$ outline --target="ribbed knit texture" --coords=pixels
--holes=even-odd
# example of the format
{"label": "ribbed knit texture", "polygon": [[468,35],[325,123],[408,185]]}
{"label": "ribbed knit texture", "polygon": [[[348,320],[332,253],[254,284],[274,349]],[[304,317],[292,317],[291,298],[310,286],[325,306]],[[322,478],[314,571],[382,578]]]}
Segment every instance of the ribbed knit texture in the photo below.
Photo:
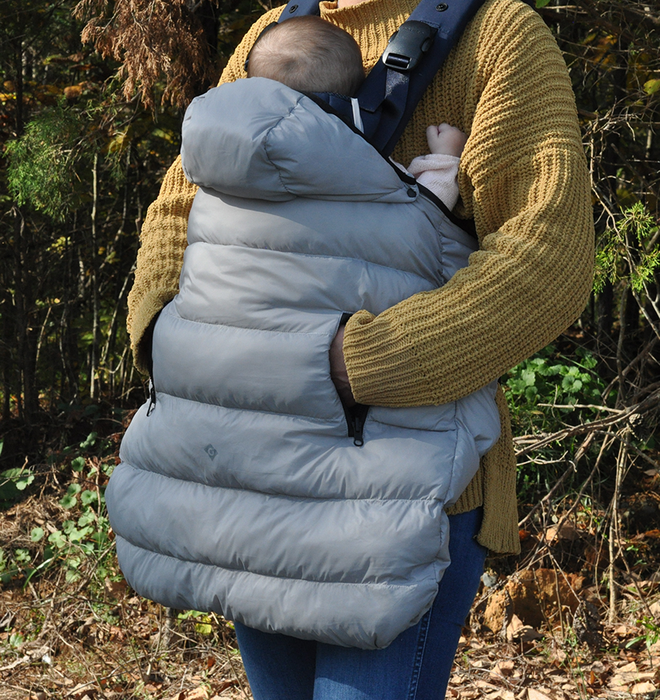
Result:
{"label": "ribbed knit texture", "polygon": [[[364,310],[353,315],[346,328],[344,352],[353,393],[358,401],[372,405],[409,406],[446,403],[476,390],[549,343],[579,315],[589,295],[593,265],[593,229],[589,181],[569,78],[559,49],[540,17],[520,0],[489,0],[473,19],[418,106],[392,156],[401,163],[428,152],[425,134],[427,125],[448,122],[469,135],[461,160],[459,182],[461,198],[455,211],[459,216],[473,217],[481,244],[467,268],[459,271],[442,289],[413,296],[376,317]],[[187,218],[196,189],[186,181],[178,159],[166,174],[158,199],[150,206],[143,228],[134,285],[129,298],[128,324],[137,366],[146,367],[146,352],[140,343],[155,314],[176,294],[186,235]],[[500,390],[498,397],[503,429],[499,442],[482,461],[482,468],[451,512],[465,512],[483,504],[485,516],[478,541],[496,553],[519,552],[515,490],[515,458],[506,403]],[[336,10],[334,3],[321,3],[321,16],[351,33],[361,47],[366,70],[375,65],[391,35],[415,7],[417,0],[370,0],[355,6]],[[243,66],[247,53],[262,28],[277,17],[280,9],[265,14],[248,32],[225,69],[221,83],[244,77]]]}

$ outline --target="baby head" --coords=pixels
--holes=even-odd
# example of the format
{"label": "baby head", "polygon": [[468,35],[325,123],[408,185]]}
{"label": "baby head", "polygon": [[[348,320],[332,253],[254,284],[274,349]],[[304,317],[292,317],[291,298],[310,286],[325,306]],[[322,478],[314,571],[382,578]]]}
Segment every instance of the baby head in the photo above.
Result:
{"label": "baby head", "polygon": [[355,95],[365,77],[360,49],[356,42],[348,33],[317,16],[301,16],[273,25],[258,38],[250,53],[247,69],[248,77],[263,77],[275,80],[301,92],[329,92],[351,97]]}

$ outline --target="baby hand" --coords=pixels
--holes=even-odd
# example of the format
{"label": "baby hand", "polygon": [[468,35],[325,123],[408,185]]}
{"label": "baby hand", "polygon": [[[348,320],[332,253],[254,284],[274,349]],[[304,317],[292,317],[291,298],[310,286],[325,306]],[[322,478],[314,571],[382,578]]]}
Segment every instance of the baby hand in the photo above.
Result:
{"label": "baby hand", "polygon": [[431,153],[455,156],[460,157],[468,137],[457,128],[444,123],[437,126],[433,125],[428,127],[426,131],[427,139]]}

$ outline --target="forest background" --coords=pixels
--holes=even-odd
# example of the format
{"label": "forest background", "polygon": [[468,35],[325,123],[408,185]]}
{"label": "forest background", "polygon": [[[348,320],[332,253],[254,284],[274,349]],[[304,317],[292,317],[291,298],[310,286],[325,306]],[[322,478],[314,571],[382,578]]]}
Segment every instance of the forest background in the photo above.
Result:
{"label": "forest background", "polygon": [[[104,510],[103,489],[117,459],[118,442],[135,408],[145,400],[145,380],[133,368],[125,327],[126,307],[143,218],[179,148],[180,121],[188,101],[213,85],[242,34],[269,5],[261,0],[0,0],[0,518],[0,578],[7,614],[0,607],[0,655],[10,676],[24,664],[54,666],[26,650],[48,638],[46,620],[68,615],[73,601],[96,601],[92,618],[118,630],[117,600],[126,594],[113,555],[112,535]],[[556,37],[570,70],[591,177],[598,250],[592,298],[581,318],[556,341],[503,377],[516,435],[522,558],[491,561],[491,577],[473,616],[475,625],[526,652],[551,631],[561,627],[560,645],[572,644],[571,657],[593,662],[600,650],[652,649],[660,639],[660,449],[657,432],[660,400],[660,241],[658,192],[660,153],[660,10],[657,2],[632,0],[536,0],[535,6]],[[160,652],[179,634],[180,653],[223,640],[222,668],[232,668],[226,691],[246,693],[240,671],[233,668],[231,629],[206,615],[153,610],[140,601],[121,620],[133,619],[133,634],[143,618],[157,621]],[[109,679],[129,695],[170,688],[150,666],[146,676],[140,659],[155,658],[153,650],[136,652],[137,680],[122,666],[103,684],[87,660],[78,675],[96,678],[85,692],[110,693]],[[651,677],[639,668],[627,679],[611,665],[582,676],[582,691],[628,692],[660,680],[656,665]],[[535,571],[529,590],[548,605],[526,611],[520,574]],[[549,572],[552,591],[544,593],[540,572]],[[100,645],[113,640],[108,630],[95,640]]]}

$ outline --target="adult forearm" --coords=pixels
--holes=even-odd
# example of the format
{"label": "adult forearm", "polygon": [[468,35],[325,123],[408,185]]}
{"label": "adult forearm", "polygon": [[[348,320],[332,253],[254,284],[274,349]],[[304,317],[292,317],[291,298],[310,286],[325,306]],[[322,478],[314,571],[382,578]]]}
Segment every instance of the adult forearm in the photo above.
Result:
{"label": "adult forearm", "polygon": [[[439,404],[462,397],[488,383],[554,339],[580,314],[589,296],[593,264],[593,234],[588,177],[581,153],[574,148],[555,149],[555,175],[544,193],[537,188],[536,201],[482,240],[481,249],[471,256],[469,267],[459,271],[444,288],[411,297],[376,317],[363,310],[353,316],[347,324],[344,341],[344,355],[355,400],[367,404],[397,406]],[[493,193],[475,191],[475,199]],[[542,167],[548,167],[548,153]]]}

